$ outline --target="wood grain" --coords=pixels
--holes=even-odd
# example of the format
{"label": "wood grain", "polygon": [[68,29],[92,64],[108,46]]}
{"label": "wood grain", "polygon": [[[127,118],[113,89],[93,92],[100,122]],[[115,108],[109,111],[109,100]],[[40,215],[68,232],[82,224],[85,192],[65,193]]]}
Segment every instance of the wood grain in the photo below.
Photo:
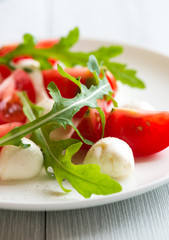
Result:
{"label": "wood grain", "polygon": [[47,212],[46,231],[46,239],[51,240],[55,239],[64,240],[70,239],[75,240],[100,240],[104,239],[109,240],[145,240],[165,240],[169,239],[169,185],[166,185],[155,190],[140,196],[123,201],[99,207],[78,210],[51,212]]}
{"label": "wood grain", "polygon": [[3,240],[44,240],[45,238],[45,213],[39,212],[27,212],[13,211],[1,210],[0,213],[0,239]]}

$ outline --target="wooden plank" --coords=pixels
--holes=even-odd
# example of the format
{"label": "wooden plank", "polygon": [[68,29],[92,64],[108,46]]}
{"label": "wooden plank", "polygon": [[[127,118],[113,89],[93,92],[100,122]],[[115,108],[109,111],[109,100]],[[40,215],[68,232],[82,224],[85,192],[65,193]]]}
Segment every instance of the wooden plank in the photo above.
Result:
{"label": "wooden plank", "polygon": [[1,210],[0,213],[0,239],[5,240],[41,240],[45,239],[45,213],[41,212],[29,212],[13,211]]}
{"label": "wooden plank", "polygon": [[65,240],[69,239],[76,240],[82,239],[87,240],[118,239],[123,240],[141,240],[145,239],[152,240],[165,240],[169,238],[169,189],[169,185],[166,185],[158,189],[150,192],[146,194],[123,201],[103,206],[92,208],[77,210],[54,212],[47,213],[46,239],[49,240],[57,239],[61,240]]}

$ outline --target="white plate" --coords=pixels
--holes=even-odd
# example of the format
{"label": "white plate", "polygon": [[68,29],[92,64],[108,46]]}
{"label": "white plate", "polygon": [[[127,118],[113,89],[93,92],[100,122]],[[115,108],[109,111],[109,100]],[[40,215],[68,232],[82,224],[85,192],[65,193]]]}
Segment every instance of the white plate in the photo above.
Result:
{"label": "white plate", "polygon": [[[146,192],[168,182],[169,182],[169,147],[165,150],[152,156],[137,160],[135,173],[124,181],[121,182],[123,189],[121,193],[105,196],[93,196],[89,199],[85,199],[74,190],[68,194],[63,193],[60,189],[56,181],[49,179],[44,173],[38,178],[30,181],[9,183],[5,182],[0,182],[0,208],[5,209],[32,210],[61,210],[81,208],[96,206],[126,199]],[[137,69],[139,72],[139,77],[143,79],[147,86],[146,90],[133,89],[129,87],[120,85],[120,91],[117,97],[119,104],[122,104],[128,102],[132,99],[138,99],[147,101],[156,107],[157,110],[169,110],[169,97],[168,93],[169,87],[169,58],[160,54],[139,48],[126,45],[124,45],[124,54],[114,60],[128,63],[128,66]],[[75,48],[79,50],[90,50],[98,47],[102,45],[108,45],[111,43],[91,40],[81,40]],[[72,187],[65,181],[65,187]]]}

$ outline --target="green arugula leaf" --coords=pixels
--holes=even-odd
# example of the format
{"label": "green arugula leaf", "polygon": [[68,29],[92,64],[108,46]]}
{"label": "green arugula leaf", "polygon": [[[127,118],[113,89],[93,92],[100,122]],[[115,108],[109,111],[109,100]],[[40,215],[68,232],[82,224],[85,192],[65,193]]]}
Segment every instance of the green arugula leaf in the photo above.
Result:
{"label": "green arugula leaf", "polygon": [[[52,123],[44,126],[38,129],[32,134],[32,138],[35,143],[40,146],[43,152],[44,158],[44,165],[46,170],[48,174],[52,176],[54,175],[60,186],[63,191],[68,192],[70,191],[63,186],[63,180],[67,179],[71,184],[80,194],[86,198],[88,198],[93,194],[101,195],[105,195],[115,193],[121,191],[122,189],[121,185],[112,179],[108,175],[100,173],[100,166],[92,164],[84,165],[75,165],[71,162],[72,156],[81,148],[81,143],[74,139],[69,139],[57,141],[52,141],[49,136],[50,136],[50,132],[56,128],[58,124]],[[42,109],[31,103],[25,93],[19,93],[24,107],[24,111],[29,120],[33,121],[38,118],[41,113]],[[50,174],[49,168],[53,168],[53,173]]]}
{"label": "green arugula leaf", "polygon": [[[48,87],[51,95],[55,102],[51,111],[45,115],[27,124],[12,130],[6,135],[0,139],[0,146],[14,144],[20,144],[20,139],[28,134],[49,123],[55,122],[59,125],[65,128],[67,124],[68,125],[72,126],[77,132],[84,142],[88,144],[93,144],[89,141],[84,139],[78,131],[72,122],[72,118],[82,107],[87,106],[92,108],[96,108],[98,107],[96,99],[102,99],[104,95],[108,95],[111,90],[111,88],[105,76],[101,79],[97,76],[96,77],[100,80],[97,86],[92,85],[89,89],[84,85],[80,83],[81,85],[81,92],[77,94],[75,98],[69,99],[63,98],[55,84],[51,82]],[[104,123],[102,115],[101,117],[103,123]]]}
{"label": "green arugula leaf", "polygon": [[120,46],[115,46],[101,47],[95,51],[87,52],[74,52],[69,49],[78,41],[79,35],[79,31],[77,27],[70,31],[66,37],[62,37],[59,42],[50,48],[46,49],[40,49],[35,47],[35,41],[33,37],[29,34],[24,35],[24,39],[23,43],[19,45],[16,49],[2,57],[0,57],[0,64],[6,64],[7,66],[12,68],[11,62],[14,57],[19,56],[25,55],[29,55],[40,62],[41,69],[49,69],[52,67],[48,60],[50,58],[59,60],[69,67],[74,67],[72,66],[79,65],[86,66],[86,64],[90,55],[94,55],[98,60],[99,64],[103,63],[103,64],[109,71],[113,73],[116,78],[123,83],[133,87],[144,88],[145,86],[143,82],[136,75],[136,71],[130,70],[132,69],[127,69],[126,64],[116,63],[111,61],[113,57],[117,56],[123,52],[123,48]]}
{"label": "green arugula leaf", "polygon": [[50,140],[49,135],[49,130],[47,126],[42,128],[42,134],[43,138],[41,138],[45,143],[42,147],[44,155],[45,161],[45,166],[48,171],[49,166],[53,169],[55,177],[60,185],[63,191],[67,192],[70,191],[62,185],[62,180],[67,179],[71,184],[80,194],[86,198],[90,198],[91,194],[104,195],[110,194],[121,191],[122,189],[119,183],[112,179],[108,175],[100,173],[100,166],[92,164],[86,165],[76,165],[72,164],[71,159],[74,154],[79,150],[81,146],[81,142],[75,143],[75,139],[70,139],[58,141],[57,142]]}
{"label": "green arugula leaf", "polygon": [[63,50],[71,48],[76,42],[77,44],[77,42],[79,38],[79,30],[76,26],[74,29],[70,31],[66,37],[62,37],[59,42],[59,43],[53,46],[52,49],[56,51],[56,50],[61,51],[61,49]]}
{"label": "green arugula leaf", "polygon": [[110,62],[106,61],[105,64],[109,71],[112,72],[116,79],[119,80],[124,84],[126,84],[132,87],[145,88],[145,85],[136,75],[137,72],[135,70],[127,69],[125,64],[118,63],[112,62]]}
{"label": "green arugula leaf", "polygon": [[79,86],[80,90],[81,88],[81,86],[80,81],[81,77],[75,78],[67,73],[67,72],[64,71],[62,67],[58,64],[57,67],[58,67],[58,71],[63,77],[67,78],[73,82],[78,86]]}
{"label": "green arugula leaf", "polygon": [[24,34],[23,39],[23,44],[29,46],[33,46],[34,47],[36,43],[36,40],[35,39],[31,34],[27,33],[28,34]]}
{"label": "green arugula leaf", "polygon": [[90,72],[94,73],[95,71],[98,76],[99,76],[100,72],[100,70],[96,57],[94,55],[90,55],[92,56],[89,56],[89,61],[87,65],[89,70],[90,70]]}
{"label": "green arugula leaf", "polygon": [[[80,134],[73,124],[72,119],[75,113],[79,111],[83,106],[87,106],[97,108],[100,114],[104,129],[105,120],[103,111],[98,107],[96,99],[103,97],[105,94],[109,94],[111,88],[104,74],[102,80],[96,72],[98,71],[98,63],[94,56],[89,59],[89,63],[92,67],[94,74],[98,81],[98,85],[88,88],[69,75],[67,77],[72,81],[80,85],[81,92],[73,99],[66,99],[62,97],[58,89],[52,81],[48,87],[49,91],[55,102],[52,109],[48,114],[41,116],[43,109],[31,103],[25,92],[19,92],[18,94],[23,104],[23,109],[25,114],[31,122],[20,127],[15,128],[6,135],[0,139],[0,146],[13,144],[14,145],[25,147],[30,147],[27,145],[23,145],[21,138],[31,132],[33,141],[41,147],[44,157],[44,165],[47,172],[50,176],[54,175],[63,191],[68,192],[71,190],[65,188],[62,183],[64,179],[67,179],[78,192],[86,198],[89,198],[92,194],[105,195],[115,193],[121,191],[122,189],[121,185],[114,180],[109,176],[100,172],[100,166],[92,164],[86,165],[74,165],[71,161],[72,156],[80,149],[82,143],[74,139],[69,139],[57,141],[50,140],[50,132],[60,126],[66,127],[66,125],[70,125]],[[64,77],[66,74],[60,66],[59,70]],[[86,143],[90,144],[88,140],[83,139]],[[52,167],[53,173],[49,172]]]}

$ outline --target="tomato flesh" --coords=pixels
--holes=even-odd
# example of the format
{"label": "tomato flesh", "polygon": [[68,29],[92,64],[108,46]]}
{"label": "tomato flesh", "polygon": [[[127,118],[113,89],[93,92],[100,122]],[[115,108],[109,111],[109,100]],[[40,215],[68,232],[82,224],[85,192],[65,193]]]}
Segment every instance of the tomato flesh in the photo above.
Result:
{"label": "tomato flesh", "polygon": [[21,101],[17,95],[17,91],[26,91],[31,101],[35,102],[35,91],[33,85],[29,76],[27,73],[20,69],[14,71],[11,75],[0,84],[0,124],[16,121],[19,122],[25,122],[26,118],[23,112],[22,105]]}
{"label": "tomato flesh", "polygon": [[49,40],[43,40],[39,41],[36,45],[36,48],[51,48],[51,47],[59,42],[59,39],[51,39]]}
{"label": "tomato flesh", "polygon": [[4,65],[0,65],[0,83],[5,79],[11,74],[11,70],[6,66]]}
{"label": "tomato flesh", "polygon": [[[48,84],[52,81],[54,82],[60,91],[61,95],[66,98],[71,98],[75,97],[79,89],[77,85],[68,79],[61,76],[59,72],[57,70],[51,69],[53,70],[46,70],[42,71],[44,82],[45,88],[47,89]],[[67,73],[76,78],[80,76],[81,76],[81,83],[85,84],[86,79],[91,78],[92,76],[91,72],[86,68],[80,68],[80,70],[75,68],[72,68],[68,69],[64,69]],[[49,96],[51,97],[50,94]]]}
{"label": "tomato flesh", "polygon": [[36,99],[34,87],[32,83],[31,79],[28,74],[24,71],[20,69],[17,70],[15,70],[12,75],[13,78],[15,83],[15,89],[18,91],[26,91],[27,94],[29,98],[32,102],[35,102],[35,97]]}
{"label": "tomato flesh", "polygon": [[12,123],[8,123],[0,125],[0,138],[4,136],[5,135],[14,128],[17,127],[21,126],[23,124],[20,122],[10,122]]}
{"label": "tomato flesh", "polygon": [[[102,126],[101,119],[99,113],[96,109],[89,108],[85,114],[82,118],[77,128],[80,132],[83,137],[95,143],[96,142],[102,137]],[[106,120],[108,116],[108,115],[111,110],[113,105],[110,101],[108,102],[103,99],[101,100],[97,100],[97,102],[100,108],[104,111],[105,117]],[[79,139],[81,139],[75,131],[72,136],[72,138]],[[91,147],[88,145],[83,143],[82,147],[86,149],[88,149]]]}
{"label": "tomato flesh", "polygon": [[121,139],[128,143],[132,150],[135,156],[143,156],[155,153],[160,151],[169,146],[169,112],[159,112],[151,111],[153,112],[136,110],[122,109],[116,109],[110,113],[106,122],[105,131],[105,137],[116,137]]}
{"label": "tomato flesh", "polygon": [[[66,98],[74,98],[79,90],[78,86],[65,77],[61,76],[58,70],[50,69],[52,70],[45,70],[42,72],[43,74],[44,83],[46,90],[48,85],[52,80],[54,82],[60,91],[61,95]],[[92,83],[93,75],[89,70],[88,68],[84,67],[80,67],[78,68],[70,68],[64,69],[67,73],[76,78],[80,76],[81,78],[81,83],[86,85],[89,87]],[[117,85],[116,81],[114,77],[110,72],[106,72],[106,76],[111,86],[113,91],[116,92],[117,90]]]}

